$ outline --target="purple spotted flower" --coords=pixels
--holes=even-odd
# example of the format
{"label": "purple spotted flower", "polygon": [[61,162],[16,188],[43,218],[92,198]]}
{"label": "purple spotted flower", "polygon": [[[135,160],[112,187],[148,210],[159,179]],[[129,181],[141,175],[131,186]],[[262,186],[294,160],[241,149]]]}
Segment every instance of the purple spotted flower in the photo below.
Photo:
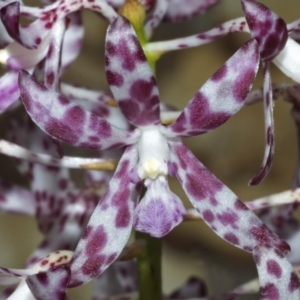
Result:
{"label": "purple spotted flower", "polygon": [[[31,118],[45,131],[53,137],[76,146],[98,149],[106,149],[127,146],[106,192],[94,211],[89,221],[85,232],[76,248],[70,265],[71,275],[68,286],[73,287],[89,281],[98,276],[118,257],[128,240],[132,227],[160,238],[181,222],[185,214],[185,210],[179,198],[170,191],[167,180],[167,175],[176,176],[194,206],[211,229],[227,241],[238,247],[251,252],[258,246],[267,246],[285,254],[289,247],[266,227],[237,197],[234,193],[207,170],[181,142],[180,137],[194,136],[212,130],[225,122],[242,107],[254,80],[258,68],[259,56],[258,44],[255,39],[248,42],[235,53],[204,85],[191,100],[176,121],[169,126],[163,126],[160,121],[159,95],[154,77],[132,27],[124,17],[118,17],[109,26],[106,42],[106,73],[108,82],[122,112],[135,129],[126,131],[114,126],[104,119],[71,102],[67,98],[44,86],[26,72],[20,72],[20,82],[21,98]],[[142,180],[147,188],[144,196],[138,204]]]}

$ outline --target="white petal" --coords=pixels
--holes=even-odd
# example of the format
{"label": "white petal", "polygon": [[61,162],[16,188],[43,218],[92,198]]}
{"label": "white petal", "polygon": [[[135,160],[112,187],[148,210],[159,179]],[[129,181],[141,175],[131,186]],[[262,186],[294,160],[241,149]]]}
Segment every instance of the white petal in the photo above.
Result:
{"label": "white petal", "polygon": [[273,61],[278,68],[289,77],[295,81],[295,82],[300,83],[300,45],[291,38],[288,38],[287,42],[284,48],[276,57]]}

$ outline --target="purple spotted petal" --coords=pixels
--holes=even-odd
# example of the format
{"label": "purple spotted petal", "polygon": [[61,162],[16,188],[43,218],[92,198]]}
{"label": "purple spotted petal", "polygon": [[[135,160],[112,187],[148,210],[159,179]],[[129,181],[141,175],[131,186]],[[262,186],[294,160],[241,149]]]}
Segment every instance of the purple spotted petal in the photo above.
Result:
{"label": "purple spotted petal", "polygon": [[37,300],[64,300],[66,296],[66,288],[70,274],[70,270],[69,270],[68,266],[63,265],[54,268],[46,272],[41,272],[37,274],[27,277],[26,281],[32,293]]}
{"label": "purple spotted petal", "polygon": [[253,254],[256,264],[259,275],[260,289],[261,295],[261,299],[268,300],[284,300],[282,299],[296,300],[300,299],[300,284],[299,279],[287,259],[280,251],[276,250],[266,244],[265,246],[258,246],[253,249]]}
{"label": "purple spotted petal", "polygon": [[43,85],[37,81],[25,71],[21,71],[19,78],[21,98],[27,111],[36,124],[43,130],[51,136],[57,139],[71,144],[75,146],[83,147],[93,149],[102,149],[115,148],[135,142],[139,132],[137,131],[130,132],[121,130],[113,126],[105,120],[92,113],[88,112],[80,106],[73,104],[65,97],[55,92],[48,89]]}
{"label": "purple spotted petal", "polygon": [[19,214],[24,215],[34,215],[36,206],[34,198],[31,192],[24,188],[16,186],[12,186],[12,185],[0,179],[0,212]]}
{"label": "purple spotted petal", "polygon": [[129,238],[133,222],[133,211],[138,199],[139,191],[139,186],[130,182],[130,171],[137,165],[138,154],[135,146],[128,146],[121,159],[113,177],[105,194],[95,209],[87,225],[86,230],[79,243],[75,251],[73,259],[71,262],[71,272],[72,276],[68,287],[76,286],[89,281],[103,273],[106,268],[117,259],[118,255],[120,254]]}
{"label": "purple spotted petal", "polygon": [[62,69],[64,69],[70,65],[78,56],[80,52],[82,46],[84,34],[84,28],[82,23],[81,12],[75,12],[77,13],[70,14],[69,13],[68,18],[70,21],[68,28],[65,33],[63,41],[62,54],[61,61]]}
{"label": "purple spotted petal", "polygon": [[110,94],[100,90],[94,90],[82,87],[74,86],[67,84],[63,83],[61,86],[61,93],[65,96],[71,101],[83,107],[87,110],[105,119],[110,123],[115,126],[124,130],[127,130],[131,128],[131,125],[122,113],[119,108],[108,105],[113,100],[113,96]]}
{"label": "purple spotted petal", "polygon": [[103,274],[98,277],[93,281],[94,287],[92,298],[94,300],[101,300],[108,299],[109,297],[121,294],[126,293],[134,292],[138,290],[138,280],[137,267],[135,261],[131,260],[132,261],[117,261],[112,264]]}
{"label": "purple spotted petal", "polygon": [[246,19],[250,29],[252,37],[256,39],[259,45],[259,49],[262,61],[269,61],[276,57],[279,53],[284,47],[288,37],[288,33],[287,29],[286,24],[283,19],[282,19],[268,8],[262,4],[253,0],[242,0],[242,6],[245,13]]}
{"label": "purple spotted petal", "polygon": [[211,229],[215,231],[222,238],[232,244],[247,251],[252,251],[252,249],[259,245],[269,244],[285,253],[290,251],[288,244],[282,240],[265,226],[256,215],[251,212],[237,197],[231,190],[220,181],[196,159],[192,153],[180,142],[174,142],[172,145],[172,159],[170,163],[170,167],[177,177],[190,200],[193,205],[201,215],[203,219]]}
{"label": "purple spotted petal", "polygon": [[169,0],[169,3],[167,12],[165,16],[165,20],[168,21],[173,22],[182,21],[190,18],[196,15],[205,13],[211,7],[221,1],[219,0],[187,0],[183,1],[181,0]]}
{"label": "purple spotted petal", "polygon": [[149,179],[145,181],[145,183],[147,190],[144,196],[139,203],[134,212],[134,228],[138,231],[147,233],[152,236],[159,238],[167,234],[182,221],[186,211],[180,199],[175,194],[170,191],[166,178],[163,175],[153,180]]}
{"label": "purple spotted petal", "polygon": [[[96,98],[93,99],[89,97],[88,99],[83,97],[84,98],[81,98],[77,96],[76,98],[72,98],[72,102],[77,104],[81,106],[87,110],[88,111],[104,119],[114,126],[119,128],[123,130],[129,130],[132,126],[125,117],[122,113],[120,109],[117,107],[108,106],[108,105],[100,101]],[[95,91],[90,91],[90,94],[94,93],[97,94],[97,92]],[[82,90],[82,94],[84,94],[84,90]]]}
{"label": "purple spotted petal", "polygon": [[171,299],[184,299],[202,297],[207,296],[207,288],[205,283],[202,279],[195,277],[190,277],[185,284],[178,289],[173,292],[172,293],[168,298]]}
{"label": "purple spotted petal", "polygon": [[263,91],[264,105],[265,127],[265,151],[263,161],[259,171],[250,182],[249,185],[254,185],[258,184],[266,177],[270,170],[272,164],[274,152],[274,130],[273,107],[273,98],[271,80],[269,67],[269,63],[263,63],[264,83]]}
{"label": "purple spotted petal", "polygon": [[18,84],[18,73],[16,72],[7,72],[7,73],[3,75],[0,79],[0,114],[2,113],[18,100],[20,95]]}
{"label": "purple spotted petal", "polygon": [[112,92],[115,98],[118,102],[121,110],[130,123],[138,127],[145,127],[160,124],[159,103],[159,94],[155,79],[146,58],[133,29],[129,22],[123,17],[117,17],[110,25],[108,29],[106,41],[106,76]]}
{"label": "purple spotted petal", "polygon": [[226,121],[240,109],[241,109],[251,88],[257,72],[259,60],[258,46],[255,40],[251,40],[239,49],[203,86],[189,102],[177,120],[170,126],[166,128],[166,134],[173,136],[192,136],[200,134],[216,128]]}
{"label": "purple spotted petal", "polygon": [[36,49],[41,43],[43,38],[44,38],[51,28],[53,20],[56,14],[46,12],[41,18],[30,24],[26,27],[20,27],[20,2],[14,2],[5,6],[1,9],[0,14],[2,21],[5,26],[7,31],[13,39],[25,47],[29,49]]}

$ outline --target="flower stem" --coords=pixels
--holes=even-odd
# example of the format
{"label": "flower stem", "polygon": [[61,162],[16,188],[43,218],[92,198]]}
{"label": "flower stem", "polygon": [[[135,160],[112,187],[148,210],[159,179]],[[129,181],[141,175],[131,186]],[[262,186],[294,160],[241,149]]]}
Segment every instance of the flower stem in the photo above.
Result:
{"label": "flower stem", "polygon": [[140,232],[136,232],[136,239],[144,240],[146,244],[146,249],[138,258],[139,286],[139,300],[162,300],[162,291],[161,268],[161,254],[162,246],[161,239],[154,238],[146,234]]}

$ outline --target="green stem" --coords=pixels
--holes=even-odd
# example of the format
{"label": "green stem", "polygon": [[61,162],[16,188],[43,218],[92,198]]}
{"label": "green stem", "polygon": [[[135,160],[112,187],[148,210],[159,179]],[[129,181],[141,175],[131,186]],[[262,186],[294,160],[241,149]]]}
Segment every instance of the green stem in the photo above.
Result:
{"label": "green stem", "polygon": [[144,240],[146,244],[146,249],[138,258],[139,286],[139,300],[162,300],[162,291],[161,268],[161,256],[162,244],[161,239],[154,238],[146,234],[140,232],[136,232],[136,239]]}

